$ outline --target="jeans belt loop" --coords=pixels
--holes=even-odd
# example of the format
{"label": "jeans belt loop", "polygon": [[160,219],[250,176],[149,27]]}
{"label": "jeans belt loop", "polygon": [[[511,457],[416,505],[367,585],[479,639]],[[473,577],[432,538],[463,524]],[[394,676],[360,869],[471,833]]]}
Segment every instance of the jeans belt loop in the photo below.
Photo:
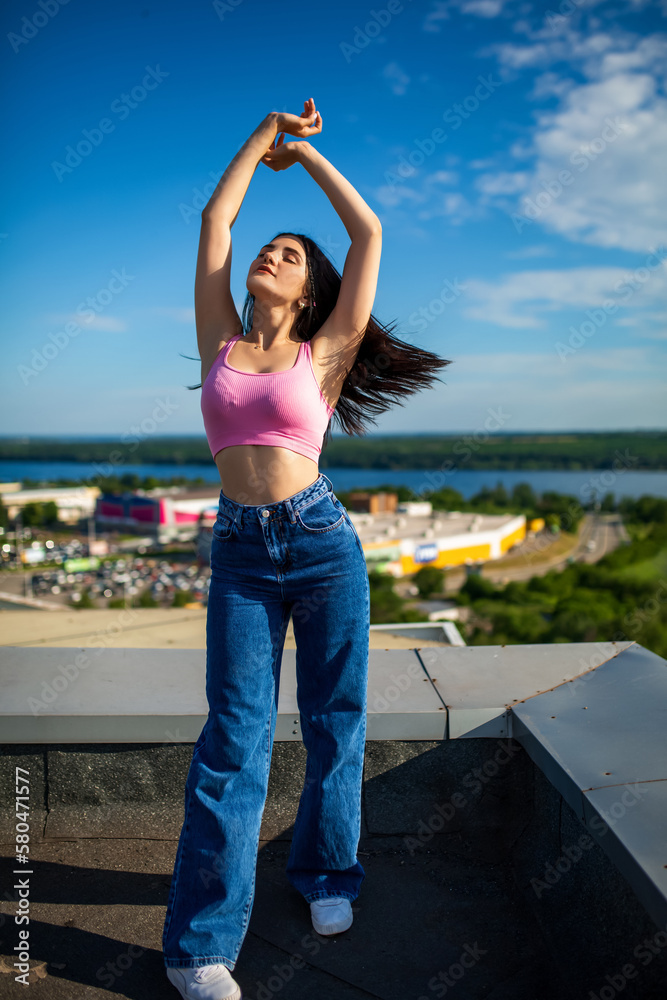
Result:
{"label": "jeans belt loop", "polygon": [[289,514],[289,519],[291,524],[294,524],[296,522],[296,518],[292,502],[290,499],[286,499],[284,502]]}

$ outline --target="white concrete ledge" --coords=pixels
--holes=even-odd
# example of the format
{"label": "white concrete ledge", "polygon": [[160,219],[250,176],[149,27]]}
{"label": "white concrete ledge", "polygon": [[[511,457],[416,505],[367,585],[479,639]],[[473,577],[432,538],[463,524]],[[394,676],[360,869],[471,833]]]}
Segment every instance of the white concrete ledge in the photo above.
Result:
{"label": "white concrete ledge", "polygon": [[[0,740],[4,743],[114,743],[195,742],[207,718],[205,651],[192,649],[167,650],[99,647],[92,648],[70,647],[1,647],[0,654],[2,701],[0,708]],[[631,643],[456,647],[421,647],[399,650],[370,650],[369,666],[367,739],[430,740],[471,736],[511,737],[510,710],[518,704],[556,686],[573,682],[625,648]],[[283,650],[276,741],[301,739],[296,693],[296,650]]]}
{"label": "white concrete ledge", "polygon": [[[667,815],[667,661],[632,642],[611,642],[370,650],[367,735],[369,741],[428,741],[480,737],[517,739],[632,886],[648,912],[659,926],[667,926],[667,869],[664,843]],[[3,647],[0,652],[0,741],[5,744],[194,743],[207,719],[205,651],[196,649],[157,649]],[[283,650],[276,742],[301,740],[296,687],[296,650]]]}

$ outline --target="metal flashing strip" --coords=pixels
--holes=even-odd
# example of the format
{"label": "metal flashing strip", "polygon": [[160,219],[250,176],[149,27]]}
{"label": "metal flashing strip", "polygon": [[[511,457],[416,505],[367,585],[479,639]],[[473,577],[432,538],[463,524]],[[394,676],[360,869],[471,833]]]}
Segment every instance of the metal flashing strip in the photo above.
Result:
{"label": "metal flashing strip", "polygon": [[592,673],[605,661],[616,656],[633,643],[608,643],[516,644],[501,646],[425,647],[416,650],[424,667],[448,708],[449,738],[488,736],[505,738],[512,735],[512,711],[521,704],[552,690],[577,686],[585,674]]}
{"label": "metal flashing strip", "polygon": [[513,734],[623,874],[654,920],[661,926],[667,925],[667,734],[667,661],[634,643],[571,684],[562,685],[513,707]]}

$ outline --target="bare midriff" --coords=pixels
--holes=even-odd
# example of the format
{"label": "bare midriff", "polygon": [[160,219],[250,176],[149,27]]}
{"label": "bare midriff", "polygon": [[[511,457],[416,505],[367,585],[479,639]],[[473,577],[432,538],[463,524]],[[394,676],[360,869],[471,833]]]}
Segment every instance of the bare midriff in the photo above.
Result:
{"label": "bare midriff", "polygon": [[319,475],[319,469],[316,462],[305,456],[278,446],[245,444],[226,447],[216,454],[215,462],[219,472],[224,496],[240,504],[257,505],[281,501],[299,492],[316,481]]}

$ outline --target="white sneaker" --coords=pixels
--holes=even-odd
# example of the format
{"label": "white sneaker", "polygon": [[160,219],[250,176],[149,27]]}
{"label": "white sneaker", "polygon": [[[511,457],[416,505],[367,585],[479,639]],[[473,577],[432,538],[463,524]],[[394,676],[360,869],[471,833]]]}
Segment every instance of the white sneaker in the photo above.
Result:
{"label": "white sneaker", "polygon": [[229,969],[222,964],[213,964],[193,968],[185,967],[166,967],[167,977],[180,993],[184,1000],[241,1000],[242,994],[239,986],[232,977]]}
{"label": "white sneaker", "polygon": [[330,935],[342,932],[348,929],[354,920],[350,900],[346,897],[326,897],[311,902],[310,907],[313,926],[317,933],[324,935]]}

